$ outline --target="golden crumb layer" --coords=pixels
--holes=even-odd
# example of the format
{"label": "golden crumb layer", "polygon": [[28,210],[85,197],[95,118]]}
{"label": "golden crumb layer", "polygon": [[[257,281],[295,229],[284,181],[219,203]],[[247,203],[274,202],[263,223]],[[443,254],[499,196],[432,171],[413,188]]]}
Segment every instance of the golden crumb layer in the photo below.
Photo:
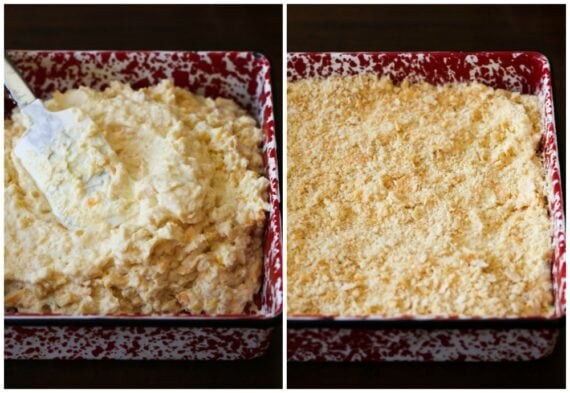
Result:
{"label": "golden crumb layer", "polygon": [[551,226],[547,212],[543,166],[537,152],[541,135],[538,97],[493,89],[478,83],[435,86],[425,83],[394,85],[389,79],[368,75],[297,81],[288,84],[288,311],[290,315],[366,315],[389,316],[404,315],[513,316],[548,315],[553,313],[550,266],[551,256]]}
{"label": "golden crumb layer", "polygon": [[[53,112],[73,108],[80,116],[92,119],[82,136],[85,146],[92,146],[96,138],[105,138],[116,156],[111,163],[102,162],[112,181],[109,193],[88,199],[85,205],[81,187],[68,184],[69,194],[62,194],[58,204],[76,209],[77,217],[89,225],[71,231],[59,222],[47,200],[13,153],[13,146],[26,129],[28,118],[17,111],[5,125],[5,307],[21,312],[79,314],[135,313],[149,314],[189,312],[193,313],[240,314],[259,288],[262,263],[262,234],[267,208],[267,180],[263,175],[263,163],[260,148],[263,136],[253,119],[232,100],[206,98],[177,87],[165,80],[157,86],[136,90],[127,85],[115,83],[101,93],[85,87],[56,94],[44,105]],[[110,217],[117,214],[124,220],[117,226],[97,217]],[[45,176],[56,175],[56,168],[44,167]],[[127,199],[120,205],[113,203],[116,194]],[[89,209],[100,208],[101,214],[89,216]],[[128,214],[116,210],[123,205],[128,207]],[[74,157],[78,152],[66,152],[65,157]],[[92,154],[94,149],[86,149],[86,154]]]}

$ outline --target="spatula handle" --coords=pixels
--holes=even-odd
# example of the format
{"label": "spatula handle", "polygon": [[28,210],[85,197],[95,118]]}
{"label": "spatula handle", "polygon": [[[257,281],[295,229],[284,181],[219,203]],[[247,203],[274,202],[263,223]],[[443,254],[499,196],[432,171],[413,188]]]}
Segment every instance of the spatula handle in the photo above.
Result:
{"label": "spatula handle", "polygon": [[4,65],[4,69],[5,85],[9,91],[12,97],[16,102],[19,107],[22,108],[30,103],[36,99],[36,98],[30,89],[10,62],[5,55]]}

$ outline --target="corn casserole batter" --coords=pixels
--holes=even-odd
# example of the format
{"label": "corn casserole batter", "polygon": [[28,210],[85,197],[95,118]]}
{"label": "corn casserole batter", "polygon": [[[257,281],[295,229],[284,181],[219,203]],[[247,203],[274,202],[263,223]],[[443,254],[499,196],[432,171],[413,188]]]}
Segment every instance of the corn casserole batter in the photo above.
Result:
{"label": "corn casserole batter", "polygon": [[[263,137],[253,118],[231,100],[205,98],[176,87],[167,80],[158,85],[136,91],[117,81],[101,93],[84,87],[64,93],[57,92],[44,104],[51,112],[71,108],[92,121],[85,130],[87,144],[94,137],[103,136],[114,151],[113,161],[101,163],[108,166],[113,185],[104,201],[87,198],[85,203],[75,203],[72,197],[60,203],[79,209],[101,209],[100,214],[90,215],[84,226],[68,229],[53,214],[49,204],[12,152],[13,146],[26,129],[28,118],[17,111],[5,125],[5,307],[27,313],[97,314],[122,313],[191,313],[230,314],[241,313],[259,288],[262,263],[262,234],[267,208],[267,180],[263,175],[263,163],[260,148]],[[121,196],[121,203],[113,203],[116,194]],[[70,195],[80,195],[82,190],[71,190]],[[118,222],[103,218],[118,216]]]}
{"label": "corn casserole batter", "polygon": [[368,75],[303,80],[288,84],[288,311],[290,315],[396,316],[401,315],[481,316],[486,317],[551,315],[554,311],[551,289],[551,227],[546,204],[546,182],[539,152],[541,134],[539,98],[495,89],[477,83],[436,86],[425,83],[393,85],[389,79]]}

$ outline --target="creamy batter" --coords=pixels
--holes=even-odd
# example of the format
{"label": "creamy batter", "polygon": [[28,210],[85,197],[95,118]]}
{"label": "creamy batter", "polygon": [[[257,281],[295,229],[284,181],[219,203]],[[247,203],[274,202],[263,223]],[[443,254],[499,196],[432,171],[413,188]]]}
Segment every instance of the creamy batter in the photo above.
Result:
{"label": "creamy batter", "polygon": [[[11,150],[25,130],[29,119],[17,111],[5,126],[5,307],[21,312],[78,314],[139,313],[175,313],[180,312],[220,314],[241,313],[259,288],[262,263],[262,235],[267,208],[267,180],[263,175],[263,162],[260,150],[263,136],[252,117],[231,100],[206,98],[175,87],[167,80],[156,86],[134,91],[127,85],[114,83],[102,93],[84,87],[64,93],[57,92],[44,104],[51,112],[74,108],[79,119],[90,118],[91,122],[84,129],[85,144],[103,136],[114,151],[113,161],[100,163],[111,178],[112,187],[103,194],[84,199],[85,190],[73,189],[61,203],[72,208],[77,216],[85,218],[75,229],[64,226],[53,213],[50,205]],[[97,215],[88,209],[99,209]]]}

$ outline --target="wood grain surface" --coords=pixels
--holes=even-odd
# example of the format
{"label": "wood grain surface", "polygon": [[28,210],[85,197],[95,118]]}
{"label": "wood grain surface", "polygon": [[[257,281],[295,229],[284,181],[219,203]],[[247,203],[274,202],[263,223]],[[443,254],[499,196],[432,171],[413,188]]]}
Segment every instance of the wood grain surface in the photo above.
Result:
{"label": "wood grain surface", "polygon": [[[327,6],[289,5],[287,9],[287,39],[288,51],[430,51],[445,50],[460,51],[503,50],[508,51],[525,50],[540,51],[550,59],[552,69],[556,120],[563,180],[565,172],[565,6],[530,6],[406,5]],[[561,333],[555,353],[543,360],[518,363],[373,363],[351,364],[323,363],[288,363],[287,379],[289,388],[314,388],[318,387],[337,388],[468,388],[506,387],[517,388],[565,387],[565,332]]]}
{"label": "wood grain surface", "polygon": [[[204,50],[249,50],[264,53],[271,63],[278,148],[281,155],[282,18],[282,6],[116,6],[6,5],[5,10],[5,49],[43,49]],[[144,361],[5,361],[5,386],[12,388],[186,388],[191,387],[214,388],[251,387],[278,388],[282,386],[282,328],[278,320],[268,354],[255,360],[230,362]]]}

